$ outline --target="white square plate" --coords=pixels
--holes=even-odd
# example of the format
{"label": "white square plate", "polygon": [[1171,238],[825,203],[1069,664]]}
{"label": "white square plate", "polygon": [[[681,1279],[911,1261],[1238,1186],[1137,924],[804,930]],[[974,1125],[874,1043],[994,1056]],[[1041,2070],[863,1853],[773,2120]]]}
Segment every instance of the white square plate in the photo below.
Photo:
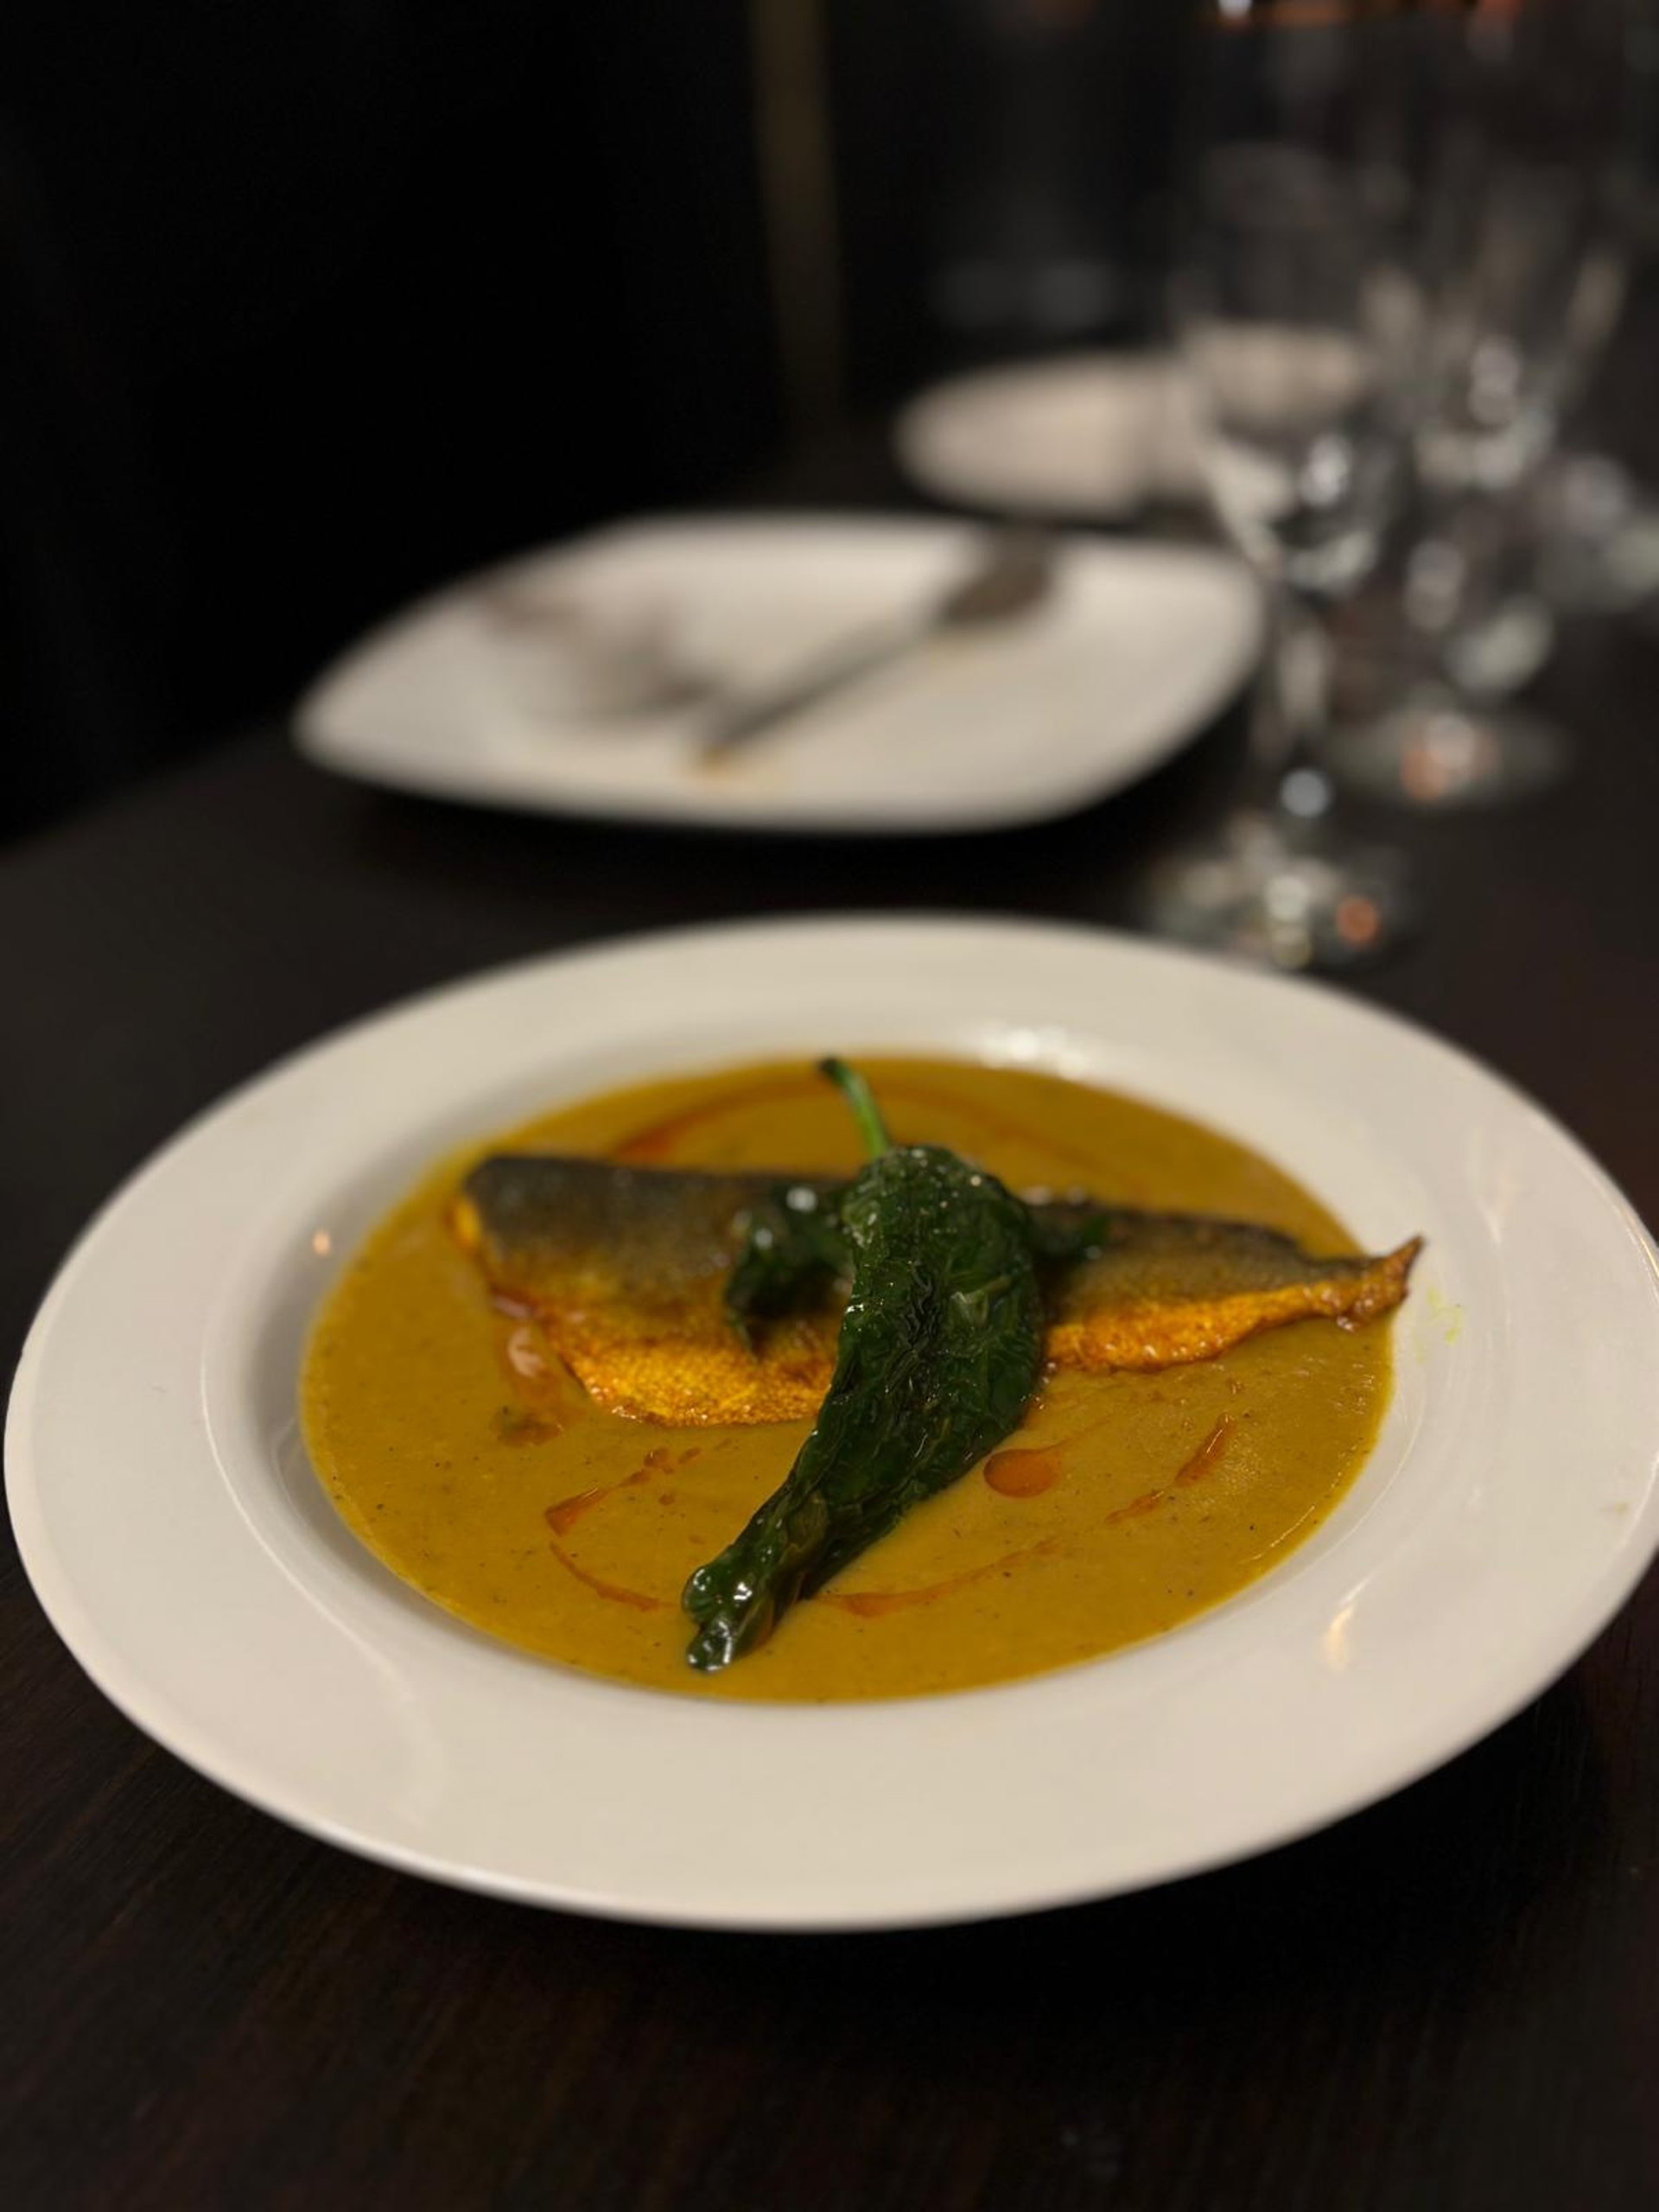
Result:
{"label": "white square plate", "polygon": [[1237,693],[1260,650],[1259,595],[1241,563],[1214,550],[1073,537],[1059,541],[1052,589],[1024,616],[936,639],[710,767],[699,762],[696,705],[605,715],[556,699],[561,650],[556,626],[523,619],[539,606],[664,632],[688,667],[739,692],[774,683],[838,641],[927,605],[971,565],[982,535],[957,523],[795,518],[632,524],[456,585],[373,633],[319,680],[297,709],[297,741],[318,764],[370,782],[517,809],[760,830],[854,833],[936,833],[1010,827],[1073,811],[1128,785],[1178,751]]}

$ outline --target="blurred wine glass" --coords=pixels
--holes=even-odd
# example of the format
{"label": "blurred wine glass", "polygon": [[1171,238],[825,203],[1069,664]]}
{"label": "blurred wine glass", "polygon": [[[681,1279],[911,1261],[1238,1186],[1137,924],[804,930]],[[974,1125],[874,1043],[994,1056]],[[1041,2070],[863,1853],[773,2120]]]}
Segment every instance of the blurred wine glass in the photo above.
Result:
{"label": "blurred wine glass", "polygon": [[1638,0],[1490,0],[1465,12],[1444,62],[1444,114],[1427,163],[1414,257],[1425,311],[1411,518],[1344,666],[1344,720],[1325,755],[1338,779],[1372,795],[1419,806],[1491,804],[1545,788],[1565,770],[1569,750],[1562,733],[1537,712],[1510,702],[1549,654],[1554,621],[1535,582],[1536,486],[1564,419],[1592,373],[1618,319],[1624,290],[1630,106],[1628,33]]}
{"label": "blurred wine glass", "polygon": [[1396,53],[1378,42],[1399,28],[1363,15],[1252,9],[1246,1],[1214,16],[1198,65],[1194,147],[1172,303],[1200,462],[1219,518],[1261,578],[1268,599],[1269,640],[1251,725],[1249,787],[1215,836],[1158,863],[1143,886],[1142,917],[1156,932],[1292,967],[1340,967],[1383,950],[1406,919],[1406,882],[1398,856],[1348,842],[1329,819],[1332,791],[1319,753],[1325,715],[1325,607],[1352,590],[1373,568],[1404,481],[1414,378],[1421,364],[1421,314],[1402,242],[1411,191],[1398,131]]}

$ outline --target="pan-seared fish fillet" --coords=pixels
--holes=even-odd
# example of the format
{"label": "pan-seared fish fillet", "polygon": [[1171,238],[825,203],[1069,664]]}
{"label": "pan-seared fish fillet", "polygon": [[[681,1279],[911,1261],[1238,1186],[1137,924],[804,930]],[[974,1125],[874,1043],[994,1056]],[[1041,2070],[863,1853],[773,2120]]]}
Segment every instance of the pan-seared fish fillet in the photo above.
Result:
{"label": "pan-seared fish fillet", "polygon": [[493,1294],[534,1314],[551,1345],[600,1406],[670,1426],[762,1423],[813,1414],[828,1388],[840,1319],[838,1307],[772,1323],[757,1352],[746,1347],[724,1310],[724,1284],[740,1250],[744,1211],[781,1186],[821,1197],[836,1187],[830,1179],[792,1178],[788,1172],[728,1174],[628,1167],[595,1160],[543,1155],[493,1155],[469,1174],[452,1218],[461,1243],[474,1254]]}
{"label": "pan-seared fish fillet", "polygon": [[1062,1274],[1050,1296],[1047,1351],[1053,1365],[1090,1371],[1156,1369],[1212,1357],[1258,1331],[1301,1319],[1326,1318],[1352,1327],[1390,1310],[1402,1300],[1421,1241],[1415,1238],[1383,1256],[1318,1257],[1306,1254],[1287,1236],[1255,1224],[1124,1210],[1113,1211],[1099,1253]]}
{"label": "pan-seared fish fillet", "polygon": [[[499,1301],[534,1314],[552,1346],[598,1404],[622,1414],[675,1426],[756,1423],[810,1416],[828,1389],[840,1319],[840,1299],[829,1297],[820,1310],[767,1323],[753,1351],[744,1344],[724,1308],[725,1282],[741,1246],[745,1211],[782,1189],[801,1207],[818,1206],[839,1187],[833,1179],[765,1172],[732,1173],[628,1167],[594,1159],[505,1154],[486,1159],[468,1176],[453,1215],[456,1233]],[[1260,1330],[1317,1316],[1353,1325],[1390,1310],[1404,1295],[1416,1240],[1382,1257],[1313,1257],[1280,1233],[1252,1224],[1112,1208],[1095,1253],[1053,1276],[1047,1353],[1052,1365],[1089,1371],[1160,1368],[1212,1357]],[[1071,1200],[1052,1209],[1056,1217],[1076,1219],[1080,1207]]]}

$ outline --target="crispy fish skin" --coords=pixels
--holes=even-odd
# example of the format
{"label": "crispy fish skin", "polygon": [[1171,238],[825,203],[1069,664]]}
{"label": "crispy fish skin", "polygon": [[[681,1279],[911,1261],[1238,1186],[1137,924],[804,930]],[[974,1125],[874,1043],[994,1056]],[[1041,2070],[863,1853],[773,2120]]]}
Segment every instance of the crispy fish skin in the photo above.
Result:
{"label": "crispy fish skin", "polygon": [[[781,1188],[816,1205],[841,1187],[836,1179],[779,1173],[632,1168],[594,1159],[503,1154],[487,1158],[466,1178],[451,1223],[499,1301],[534,1313],[551,1346],[602,1408],[669,1426],[746,1425],[813,1416],[833,1371],[840,1303],[768,1324],[755,1351],[744,1344],[724,1307],[724,1284],[741,1246],[746,1210]],[[1353,1327],[1389,1311],[1403,1298],[1420,1239],[1381,1256],[1320,1257],[1305,1253],[1291,1238],[1257,1224],[1110,1208],[1091,1256],[1051,1278],[1046,1352],[1050,1366],[1090,1372],[1156,1369],[1212,1357],[1260,1331],[1314,1317]]]}
{"label": "crispy fish skin", "polygon": [[1124,1211],[1111,1216],[1102,1250],[1059,1278],[1051,1294],[1047,1349],[1052,1365],[1090,1372],[1158,1369],[1211,1357],[1262,1330],[1304,1319],[1324,1318],[1353,1328],[1390,1310],[1402,1300],[1421,1239],[1414,1239],[1382,1256],[1318,1257],[1306,1254],[1290,1237],[1257,1225],[1200,1217]]}
{"label": "crispy fish skin", "polygon": [[671,1426],[747,1425],[804,1417],[817,1410],[832,1371],[839,1313],[831,1310],[780,1321],[768,1329],[762,1355],[746,1347],[728,1318],[722,1294],[740,1248],[745,1210],[781,1186],[822,1195],[836,1187],[832,1179],[760,1172],[726,1174],[626,1166],[591,1159],[512,1154],[490,1156],[467,1176],[451,1221],[498,1299],[533,1313],[550,1343],[597,1403],[608,1410]]}

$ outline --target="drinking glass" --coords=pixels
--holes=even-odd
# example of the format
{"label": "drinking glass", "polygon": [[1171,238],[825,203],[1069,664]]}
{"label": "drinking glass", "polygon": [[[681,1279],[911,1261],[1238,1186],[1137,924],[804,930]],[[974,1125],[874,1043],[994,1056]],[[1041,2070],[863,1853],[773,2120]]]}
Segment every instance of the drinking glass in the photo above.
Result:
{"label": "drinking glass", "polygon": [[1411,194],[1395,55],[1376,40],[1401,25],[1250,9],[1247,2],[1214,18],[1209,32],[1173,307],[1199,459],[1219,519],[1262,580],[1268,608],[1268,644],[1251,723],[1248,779],[1243,801],[1210,841],[1164,859],[1143,885],[1141,917],[1156,932],[1295,968],[1343,966],[1381,951],[1407,920],[1407,884],[1399,856],[1347,842],[1331,819],[1332,789],[1319,752],[1326,720],[1326,611],[1371,571],[1404,482],[1414,377],[1421,359],[1421,306],[1404,243]]}
{"label": "drinking glass", "polygon": [[1414,438],[1414,493],[1412,524],[1379,601],[1392,620],[1357,686],[1358,710],[1335,735],[1325,758],[1341,782],[1418,807],[1494,804],[1548,786],[1565,770],[1565,736],[1537,712],[1508,703],[1549,654],[1554,620],[1535,584],[1535,487],[1565,416],[1587,380],[1619,315],[1633,73],[1626,66],[1629,29],[1640,0],[1509,0],[1470,10],[1446,60],[1443,114],[1426,178],[1415,253],[1424,308],[1424,352]]}

